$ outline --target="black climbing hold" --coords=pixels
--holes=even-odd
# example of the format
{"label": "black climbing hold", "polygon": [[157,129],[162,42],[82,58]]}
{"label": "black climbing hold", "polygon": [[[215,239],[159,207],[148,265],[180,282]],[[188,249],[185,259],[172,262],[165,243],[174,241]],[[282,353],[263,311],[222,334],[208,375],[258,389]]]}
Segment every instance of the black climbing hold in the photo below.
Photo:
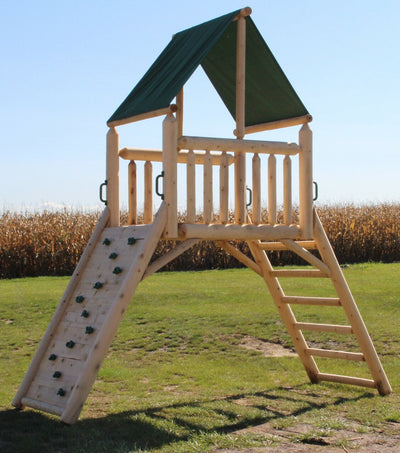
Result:
{"label": "black climbing hold", "polygon": [[80,295],[76,297],[75,301],[78,303],[82,303],[84,300],[85,299],[84,296]]}
{"label": "black climbing hold", "polygon": [[128,240],[128,245],[134,245],[137,241],[137,239],[133,237],[129,237]]}
{"label": "black climbing hold", "polygon": [[48,360],[53,361],[57,359],[57,355],[55,354],[51,354],[48,358]]}
{"label": "black climbing hold", "polygon": [[53,375],[53,378],[60,378],[62,373],[59,371],[55,371]]}
{"label": "black climbing hold", "polygon": [[80,316],[86,318],[90,317],[89,316],[89,312],[87,310],[83,310]]}
{"label": "black climbing hold", "polygon": [[90,334],[94,332],[94,328],[91,326],[86,326],[85,334],[86,332],[86,334]]}
{"label": "black climbing hold", "polygon": [[109,255],[109,259],[113,259],[113,260],[117,258],[118,256],[118,254],[114,252]]}
{"label": "black climbing hold", "polygon": [[113,271],[114,274],[120,274],[122,271],[123,270],[119,267],[115,267]]}
{"label": "black climbing hold", "polygon": [[111,244],[111,240],[107,238],[106,237],[103,241],[103,245],[109,246]]}
{"label": "black climbing hold", "polygon": [[93,287],[95,289],[101,289],[103,287],[104,283],[100,282],[96,282]]}
{"label": "black climbing hold", "polygon": [[71,349],[75,346],[75,342],[71,340],[66,343],[66,347]]}
{"label": "black climbing hold", "polygon": [[57,392],[57,396],[58,395],[62,397],[65,396],[66,393],[64,389],[60,388],[59,388]]}

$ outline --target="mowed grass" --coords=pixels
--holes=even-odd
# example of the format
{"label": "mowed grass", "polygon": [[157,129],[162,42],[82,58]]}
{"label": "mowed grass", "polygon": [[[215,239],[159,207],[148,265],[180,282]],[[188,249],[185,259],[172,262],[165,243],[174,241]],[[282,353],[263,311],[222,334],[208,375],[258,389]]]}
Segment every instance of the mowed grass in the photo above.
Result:
{"label": "mowed grass", "polygon": [[[369,389],[327,383],[311,385],[298,357],[265,357],[259,352],[239,347],[243,337],[252,337],[292,348],[291,341],[263,282],[257,275],[246,269],[155,274],[140,285],[115,338],[78,422],[72,426],[64,426],[56,417],[28,409],[19,412],[11,407],[11,402],[68,281],[65,277],[44,277],[0,281],[0,364],[0,452],[7,452],[197,452],[231,448],[242,449],[260,446],[279,446],[280,440],[272,431],[301,423],[312,426],[311,436],[321,438],[342,430],[350,430],[355,438],[365,432],[387,432],[388,436],[400,428],[400,312],[400,264],[360,264],[347,267],[344,271],[394,390],[392,395],[384,397]],[[285,293],[296,295],[333,295],[329,281],[323,279],[293,280],[284,281]],[[301,307],[295,311],[300,321],[345,323],[341,309]],[[319,360],[321,371],[370,377],[365,364],[331,360]],[[357,350],[351,336],[308,336],[314,345],[342,349]],[[254,427],[268,422],[272,432],[264,434],[241,429]],[[295,432],[290,440],[294,442],[305,441]]]}

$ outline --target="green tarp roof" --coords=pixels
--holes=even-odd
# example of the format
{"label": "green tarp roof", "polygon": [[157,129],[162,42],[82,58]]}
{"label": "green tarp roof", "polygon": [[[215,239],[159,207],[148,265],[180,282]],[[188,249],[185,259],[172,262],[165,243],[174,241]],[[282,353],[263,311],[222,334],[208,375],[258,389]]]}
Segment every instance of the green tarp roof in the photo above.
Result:
{"label": "green tarp roof", "polygon": [[[132,91],[110,118],[108,122],[120,120],[144,113],[168,107],[189,78],[200,64],[231,114],[235,119],[236,97],[236,40],[237,26],[233,19],[239,14],[240,9],[228,14],[180,32],[173,36],[171,41]],[[275,59],[251,18],[246,16],[246,27],[245,124],[247,126],[309,114]]]}

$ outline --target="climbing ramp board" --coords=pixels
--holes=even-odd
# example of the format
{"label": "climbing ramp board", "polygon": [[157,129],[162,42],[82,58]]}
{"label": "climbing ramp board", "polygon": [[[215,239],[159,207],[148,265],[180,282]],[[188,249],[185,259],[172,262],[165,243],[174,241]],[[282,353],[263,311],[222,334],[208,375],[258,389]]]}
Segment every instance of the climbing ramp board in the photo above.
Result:
{"label": "climbing ramp board", "polygon": [[121,227],[106,227],[108,216],[107,207],[93,234],[36,353],[21,385],[13,401],[13,405],[20,408],[26,406],[45,411],[60,416],[65,423],[74,423],[77,419],[127,307],[158,243],[166,222],[166,209],[163,203],[152,224]]}

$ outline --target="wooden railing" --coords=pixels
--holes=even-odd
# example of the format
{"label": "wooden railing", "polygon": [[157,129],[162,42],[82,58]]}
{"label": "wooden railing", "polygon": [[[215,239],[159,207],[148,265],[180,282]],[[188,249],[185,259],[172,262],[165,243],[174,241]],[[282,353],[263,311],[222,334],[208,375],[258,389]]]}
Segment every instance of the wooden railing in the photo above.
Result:
{"label": "wooden railing", "polygon": [[[182,195],[183,184],[178,179],[178,165],[184,165],[186,169],[186,218],[182,220],[184,224],[231,224],[242,225],[248,223],[248,211],[251,215],[251,224],[276,226],[278,218],[277,156],[283,156],[282,161],[283,182],[282,193],[283,218],[279,224],[288,226],[293,223],[293,210],[292,161],[298,154],[299,164],[299,238],[306,239],[312,238],[312,199],[313,195],[312,170],[312,136],[308,125],[303,125],[299,135],[299,144],[279,142],[237,139],[226,139],[185,136],[177,137],[176,118],[171,113],[164,121],[163,150],[150,150],[135,148],[125,148],[119,151],[119,157],[130,161],[128,168],[129,199],[128,203],[129,209],[128,224],[137,224],[137,161],[144,161],[144,223],[151,223],[153,219],[153,162],[163,162],[163,198],[167,206],[168,220],[164,236],[168,238],[178,238],[178,193]],[[196,166],[203,166],[202,222],[197,221],[198,211],[196,201],[199,196],[196,186]],[[252,201],[251,209],[247,210],[248,188],[246,180],[246,156],[251,155],[252,179],[251,187]],[[266,190],[267,185],[267,222],[262,220],[262,195]],[[229,201],[231,196],[234,200],[234,219],[230,219]],[[213,166],[219,166],[219,181],[213,178]],[[267,159],[267,172],[262,173],[262,162]],[[229,168],[234,163],[233,185]],[[218,203],[213,203],[213,196],[219,192]],[[233,186],[233,193],[229,193],[229,188]],[[219,203],[219,209],[213,208]]]}

